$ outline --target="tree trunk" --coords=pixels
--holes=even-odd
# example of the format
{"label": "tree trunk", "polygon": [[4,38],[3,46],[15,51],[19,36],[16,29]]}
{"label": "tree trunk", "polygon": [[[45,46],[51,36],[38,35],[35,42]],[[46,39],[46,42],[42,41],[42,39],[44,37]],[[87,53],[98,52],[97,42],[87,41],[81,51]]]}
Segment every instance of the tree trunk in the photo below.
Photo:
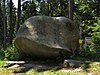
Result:
{"label": "tree trunk", "polygon": [[5,8],[5,0],[3,0],[3,11],[4,9],[3,18],[3,24],[4,28],[3,26],[4,32],[4,39],[3,44],[3,48],[6,49],[6,26],[5,21],[6,23],[5,19],[6,21],[5,16],[5,11],[6,13]]}
{"label": "tree trunk", "polygon": [[48,16],[51,16],[49,15],[50,7],[50,0],[47,1],[48,5]]}
{"label": "tree trunk", "polygon": [[12,45],[12,41],[13,37],[12,34],[13,36],[13,32],[12,19],[12,0],[10,0],[10,30],[9,34],[10,38],[10,45]]}
{"label": "tree trunk", "polygon": [[0,50],[2,46],[2,15],[1,4],[1,0],[0,1]]}
{"label": "tree trunk", "polygon": [[69,0],[69,17],[72,21],[73,19],[73,6],[74,0]]}
{"label": "tree trunk", "polygon": [[18,0],[18,4],[17,17],[17,23],[16,32],[17,32],[20,26],[20,24],[19,26],[20,22],[21,10],[21,0]]}

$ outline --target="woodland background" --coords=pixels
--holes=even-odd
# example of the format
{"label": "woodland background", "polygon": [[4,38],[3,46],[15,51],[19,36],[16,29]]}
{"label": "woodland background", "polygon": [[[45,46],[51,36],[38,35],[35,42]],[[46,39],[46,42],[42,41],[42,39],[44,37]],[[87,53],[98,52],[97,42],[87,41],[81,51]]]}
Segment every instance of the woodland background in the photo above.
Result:
{"label": "woodland background", "polygon": [[[0,59],[2,60],[6,58],[6,59],[11,60],[16,59],[17,61],[20,57],[20,53],[17,50],[14,45],[14,40],[16,33],[19,28],[24,22],[26,19],[32,16],[40,15],[53,16],[64,16],[69,18],[76,22],[82,29],[82,36],[81,38],[84,42],[85,37],[87,37],[87,36],[92,38],[92,42],[91,46],[86,46],[83,44],[82,50],[80,50],[76,51],[76,55],[78,55],[82,57],[92,58],[96,58],[96,59],[100,60],[100,0],[18,0],[18,7],[15,7],[14,2],[13,4],[12,0],[0,0]],[[70,3],[71,1],[71,5]]]}

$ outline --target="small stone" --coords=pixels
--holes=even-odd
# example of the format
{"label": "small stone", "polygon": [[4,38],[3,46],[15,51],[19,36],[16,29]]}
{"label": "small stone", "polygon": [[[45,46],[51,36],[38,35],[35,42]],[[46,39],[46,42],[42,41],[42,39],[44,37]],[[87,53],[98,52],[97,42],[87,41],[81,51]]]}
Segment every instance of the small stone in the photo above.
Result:
{"label": "small stone", "polygon": [[65,64],[71,67],[80,67],[83,63],[81,61],[73,60],[64,60],[63,66]]}

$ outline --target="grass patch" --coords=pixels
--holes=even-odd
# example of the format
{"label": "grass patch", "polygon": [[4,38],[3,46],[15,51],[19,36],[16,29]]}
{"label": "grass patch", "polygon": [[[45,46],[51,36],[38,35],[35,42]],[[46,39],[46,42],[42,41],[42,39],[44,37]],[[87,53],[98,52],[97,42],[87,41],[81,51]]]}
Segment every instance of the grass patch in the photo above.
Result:
{"label": "grass patch", "polygon": [[[69,72],[63,71],[61,70],[63,69],[59,70],[56,71],[52,69],[50,70],[42,71],[38,71],[35,69],[33,69],[33,68],[23,73],[17,73],[19,75],[88,75],[90,73],[91,74],[92,72],[93,75],[97,74],[95,75],[100,75],[97,73],[100,73],[100,62],[86,61],[86,63],[85,61],[83,65],[84,65],[86,66],[79,68],[83,70],[79,71],[71,71]],[[14,69],[7,70],[9,69],[2,67],[0,69],[0,75],[7,75],[14,74],[12,75],[17,74],[12,72],[14,72]],[[0,66],[2,66],[7,62],[4,61],[0,61]],[[73,70],[69,68],[69,69],[66,70]],[[88,64],[89,67],[87,67]]]}
{"label": "grass patch", "polygon": [[53,71],[51,70],[42,72],[38,72],[32,69],[32,70],[29,71],[25,73],[31,75],[72,75],[75,74],[71,72],[65,73],[67,72],[63,72],[59,70],[60,71]]}
{"label": "grass patch", "polygon": [[3,67],[4,66],[6,62],[1,60],[0,61],[0,67]]}

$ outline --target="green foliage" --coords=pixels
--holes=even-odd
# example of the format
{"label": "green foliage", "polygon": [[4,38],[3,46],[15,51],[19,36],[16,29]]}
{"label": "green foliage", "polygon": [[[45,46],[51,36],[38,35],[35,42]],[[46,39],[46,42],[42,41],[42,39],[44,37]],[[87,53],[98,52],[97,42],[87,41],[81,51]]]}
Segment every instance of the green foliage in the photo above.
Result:
{"label": "green foliage", "polygon": [[100,32],[94,32],[92,37],[93,45],[99,47],[96,49],[100,49],[99,46],[100,48]]}
{"label": "green foliage", "polygon": [[92,44],[89,46],[84,45],[81,50],[78,50],[78,52],[76,54],[81,57],[93,60],[97,60],[100,61],[100,32],[94,32],[92,36]]}
{"label": "green foliage", "polygon": [[5,63],[5,61],[1,61],[0,59],[0,67],[3,67]]}
{"label": "green foliage", "polygon": [[91,36],[92,38],[92,44],[91,46],[87,46],[84,44],[82,48],[82,49],[75,53],[81,57],[83,57],[91,59],[96,59],[100,60],[100,17],[99,19],[100,15],[100,11],[98,10],[100,7],[99,8],[100,4],[99,1],[95,0],[90,0],[92,1],[88,0],[89,1],[85,0],[75,0],[75,6],[74,19],[80,21],[80,25],[82,28],[83,33],[82,34],[82,39],[85,39],[86,36]]}
{"label": "green foliage", "polygon": [[[96,21],[92,27],[92,31],[95,32],[100,32],[100,19],[99,21],[100,18],[95,18],[97,19],[97,23]],[[95,35],[95,34],[94,33],[94,35]]]}
{"label": "green foliage", "polygon": [[36,5],[34,1],[30,2],[32,1],[27,1],[22,4],[22,8],[21,21],[22,25],[24,21],[28,18],[32,16],[38,15],[37,14]]}
{"label": "green foliage", "polygon": [[19,60],[22,56],[21,57],[21,53],[17,48],[16,50],[15,46],[11,47],[9,45],[9,48],[8,46],[6,50],[1,49],[0,52],[0,60]]}
{"label": "green foliage", "polygon": [[48,12],[49,14],[48,3],[47,2],[43,0],[44,1],[39,2],[39,6],[36,7],[40,8],[38,10],[38,14],[43,15],[49,15]]}
{"label": "green foliage", "polygon": [[93,30],[92,37],[92,48],[95,52],[98,59],[99,58],[100,60],[100,20],[99,20],[95,23],[94,24],[94,25],[92,29]]}
{"label": "green foliage", "polygon": [[100,61],[100,50],[94,50],[92,46],[88,47],[90,46],[83,46],[85,47],[80,50],[78,50],[75,54],[73,58],[74,58],[74,59],[78,57],[81,58],[86,59],[84,60],[88,59],[87,60]]}
{"label": "green foliage", "polygon": [[91,51],[90,47],[88,46],[84,46],[81,50],[77,50],[79,51],[75,54],[79,56],[77,57],[80,57],[90,59],[94,59],[95,58],[94,53],[94,51]]}
{"label": "green foliage", "polygon": [[20,58],[20,54],[17,49],[13,46],[14,47],[9,47],[4,51],[5,53],[5,59],[10,60],[18,60]]}
{"label": "green foliage", "polygon": [[0,52],[0,60],[3,60],[5,58],[5,54],[3,49],[1,49]]}
{"label": "green foliage", "polygon": [[[92,42],[91,46],[88,46],[84,45],[82,49],[83,50],[81,50],[78,52],[81,57],[83,57],[91,59],[96,59],[100,60],[100,22],[99,18],[95,18],[97,19],[96,23],[95,21],[92,26],[87,26],[88,31],[90,28],[92,32],[90,32],[90,33],[92,37]],[[86,29],[83,30],[86,32]],[[87,32],[87,34],[88,34],[88,33]]]}
{"label": "green foliage", "polygon": [[80,21],[80,26],[82,27],[83,31],[82,37],[83,39],[87,36],[92,36],[93,31],[92,26],[93,28],[95,22],[96,24],[100,16],[98,8],[99,10],[100,6],[99,8],[100,4],[98,1],[92,1],[94,0],[89,1],[85,0],[75,0],[75,7],[74,18]]}
{"label": "green foliage", "polygon": [[[96,19],[98,20],[92,23],[94,24],[90,26],[86,26],[85,24],[83,25],[87,28],[83,30],[85,31],[84,32],[89,35],[89,34],[93,37],[91,38],[92,40],[92,44],[90,46],[86,46],[84,43],[83,46],[81,50],[78,50],[78,52],[76,52],[76,55],[80,55],[78,56],[89,59],[95,59],[100,60],[100,21],[98,17]],[[81,37],[86,37],[86,35],[85,35]],[[89,32],[87,32],[88,29]],[[90,29],[91,31],[92,32],[89,31]],[[88,21],[89,21],[89,20],[88,19]]]}

